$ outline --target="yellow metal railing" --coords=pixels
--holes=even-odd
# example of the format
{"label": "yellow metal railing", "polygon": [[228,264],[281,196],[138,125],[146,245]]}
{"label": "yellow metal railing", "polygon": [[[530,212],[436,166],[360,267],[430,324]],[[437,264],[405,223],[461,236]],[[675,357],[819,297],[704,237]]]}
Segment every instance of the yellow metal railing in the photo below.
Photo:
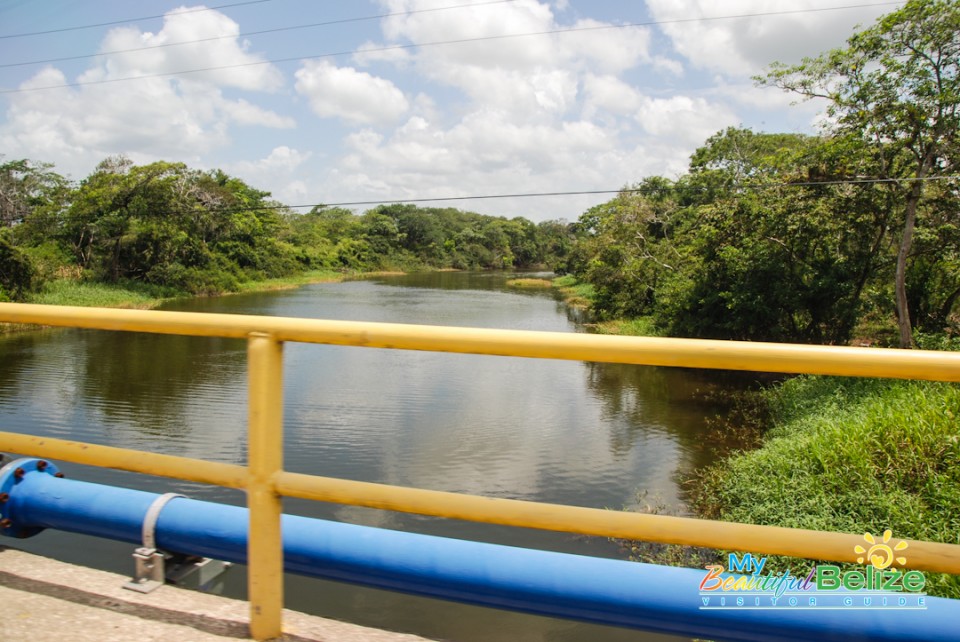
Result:
{"label": "yellow metal railing", "polygon": [[[960,353],[662,338],[628,337],[230,315],[84,308],[0,303],[0,322],[244,339],[248,341],[248,463],[247,467],[0,431],[0,450],[247,490],[250,516],[248,574],[252,637],[262,641],[282,635],[283,557],[280,527],[281,497],[285,496],[457,519],[600,536],[848,562],[856,561],[855,547],[863,536],[507,500],[321,477],[283,471],[282,454],[282,345],[287,341],[369,347],[651,365],[949,381],[960,381]],[[910,540],[909,568],[960,574],[960,546]]]}

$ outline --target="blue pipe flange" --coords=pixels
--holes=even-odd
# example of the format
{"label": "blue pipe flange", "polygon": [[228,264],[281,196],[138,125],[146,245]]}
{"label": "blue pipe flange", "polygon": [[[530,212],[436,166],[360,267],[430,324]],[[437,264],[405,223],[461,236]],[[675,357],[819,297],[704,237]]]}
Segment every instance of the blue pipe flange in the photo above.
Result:
{"label": "blue pipe flange", "polygon": [[42,531],[43,527],[18,525],[13,509],[14,504],[9,501],[15,486],[22,482],[26,475],[35,473],[46,474],[56,477],[64,477],[55,465],[47,461],[35,458],[22,458],[9,462],[0,469],[0,535],[18,538],[25,538],[30,537]]}

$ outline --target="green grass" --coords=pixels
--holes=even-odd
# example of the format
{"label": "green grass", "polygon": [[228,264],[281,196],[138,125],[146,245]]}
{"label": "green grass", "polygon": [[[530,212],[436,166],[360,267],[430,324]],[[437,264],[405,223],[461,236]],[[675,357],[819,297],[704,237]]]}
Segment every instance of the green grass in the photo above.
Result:
{"label": "green grass", "polygon": [[238,292],[253,292],[295,288],[312,283],[341,281],[345,278],[345,273],[330,270],[316,270],[288,276],[258,281],[243,282],[239,285]]}
{"label": "green grass", "polygon": [[603,334],[625,336],[661,336],[663,333],[655,324],[652,317],[640,317],[632,319],[622,319],[603,321],[592,325],[592,331],[598,334]]}
{"label": "green grass", "polygon": [[517,278],[513,279],[507,280],[505,285],[508,287],[529,289],[544,288],[549,288],[553,287],[552,281],[546,279],[532,278]]}
{"label": "green grass", "polygon": [[[116,284],[83,281],[74,279],[60,279],[47,282],[41,291],[32,295],[27,302],[39,304],[100,307],[149,309],[171,299],[192,296],[190,293],[178,291],[174,289],[130,281]],[[245,282],[240,285],[238,291],[243,292],[265,291],[298,287],[310,283],[343,280],[344,274],[328,270],[317,270],[281,278]]]}
{"label": "green grass", "polygon": [[594,298],[594,289],[592,284],[578,282],[576,278],[570,275],[555,278],[552,282],[553,286],[557,288],[566,303],[574,307],[579,307],[588,308],[591,304]]}
{"label": "green grass", "polygon": [[[890,528],[895,537],[959,544],[960,536],[960,384],[818,377],[797,377],[767,394],[776,424],[758,450],[736,454],[701,473],[692,504],[703,517],[740,522],[842,532],[879,534]],[[928,574],[927,592],[938,595],[960,598],[960,576]],[[778,568],[808,566],[810,562],[788,562],[780,558]]]}
{"label": "green grass", "polygon": [[50,305],[61,305],[95,307],[130,308],[146,309],[154,307],[167,300],[188,294],[169,289],[132,282],[117,284],[96,283],[64,279],[48,282],[41,291],[31,296],[28,302]]}

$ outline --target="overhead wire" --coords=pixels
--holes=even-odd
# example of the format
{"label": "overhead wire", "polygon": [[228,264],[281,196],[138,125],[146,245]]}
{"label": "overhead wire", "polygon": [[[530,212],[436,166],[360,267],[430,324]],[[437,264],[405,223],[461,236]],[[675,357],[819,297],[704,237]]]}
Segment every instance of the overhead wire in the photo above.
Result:
{"label": "overhead wire", "polygon": [[[694,191],[707,191],[712,188],[704,187],[680,186],[676,184],[667,186],[625,187],[617,189],[579,190],[567,191],[507,193],[399,199],[394,198],[301,204],[292,205],[280,204],[236,207],[223,207],[209,208],[212,213],[228,213],[265,210],[295,210],[309,208],[351,207],[360,206],[474,201],[478,200],[513,199],[630,194],[649,194],[667,192]],[[760,191],[769,189],[811,187],[825,187],[843,185],[875,185],[920,182],[951,181],[960,181],[960,174],[954,175],[897,178],[851,179],[765,183],[748,183],[727,185],[722,188],[731,192],[744,191]]]}
{"label": "overhead wire", "polygon": [[[303,209],[384,205],[474,201],[481,200],[613,195],[626,194],[651,194],[669,192],[697,191],[704,192],[714,188],[673,184],[666,186],[624,187],[616,189],[606,189],[536,192],[507,193],[454,196],[410,198],[391,198],[364,200],[324,202],[291,205],[275,202],[249,206],[207,207],[210,213],[234,213],[269,210],[296,210]],[[721,188],[730,192],[758,191],[773,189],[811,187],[826,187],[842,185],[875,185],[918,182],[957,181],[960,185],[960,174],[919,177],[842,179],[836,180],[763,183],[746,183],[726,185]],[[187,214],[191,211],[168,209],[163,214]]]}
{"label": "overhead wire", "polygon": [[35,87],[0,90],[0,94],[11,94],[56,89],[71,88],[167,77],[291,62],[344,56],[358,54],[366,54],[469,43],[494,41],[518,38],[609,30],[720,20],[727,20],[833,11],[895,5],[902,4],[902,0],[833,7],[801,9],[705,17],[650,21],[609,25],[596,25],[511,34],[505,34],[422,43],[409,43],[366,49],[359,51],[354,50],[274,59],[150,74],[50,85]]}
{"label": "overhead wire", "polygon": [[[43,35],[110,26],[145,20],[163,18],[166,14],[160,14],[99,23],[65,27],[41,31],[9,34],[4,34],[0,35],[0,39],[10,39]],[[273,0],[248,0],[243,2],[238,2],[210,7],[200,7],[172,12],[178,14],[184,14],[197,13],[241,6],[246,5],[258,4],[275,1]]]}
{"label": "overhead wire", "polygon": [[7,68],[93,58],[119,54],[124,54],[220,40],[236,38],[243,38],[260,35],[359,22],[425,13],[436,12],[469,7],[475,7],[516,2],[516,0],[491,0],[484,2],[479,2],[415,10],[341,19],[315,23],[294,25],[233,34],[229,34],[126,49],[105,51],[96,53],[13,63],[0,63],[0,68]]}

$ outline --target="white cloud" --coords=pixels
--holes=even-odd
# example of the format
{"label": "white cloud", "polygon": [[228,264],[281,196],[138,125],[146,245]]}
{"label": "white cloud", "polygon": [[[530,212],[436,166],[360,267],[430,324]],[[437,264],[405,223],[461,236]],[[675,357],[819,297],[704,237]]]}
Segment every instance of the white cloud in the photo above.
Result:
{"label": "white cloud", "polygon": [[681,76],[684,72],[683,64],[679,61],[663,56],[653,56],[652,62],[653,66],[660,71],[676,76]]}
{"label": "white cloud", "polygon": [[633,114],[639,109],[643,101],[643,96],[638,90],[615,76],[609,75],[599,76],[589,75],[584,80],[584,89],[586,96],[585,115],[590,119],[602,109],[621,116]]}
{"label": "white cloud", "polygon": [[297,92],[308,97],[313,112],[323,118],[337,117],[357,124],[382,124],[396,121],[409,110],[409,103],[403,92],[390,81],[349,67],[338,67],[327,61],[304,61],[302,67],[295,73]]}
{"label": "white cloud", "polygon": [[239,99],[235,101],[223,101],[222,106],[223,111],[235,122],[242,125],[256,125],[273,128],[286,129],[293,128],[296,124],[293,118],[281,115],[254,105],[243,99]]}
{"label": "white cloud", "polygon": [[[217,91],[205,92],[202,99],[194,92],[188,96],[177,92],[168,80],[152,78],[140,81],[123,92],[112,92],[110,87],[101,85],[70,89],[59,89],[15,94],[7,113],[7,122],[0,130],[0,147],[39,159],[56,158],[58,167],[66,166],[67,170],[80,170],[110,154],[138,152],[145,156],[182,158],[201,154],[225,143],[227,139],[224,120],[210,119],[211,103],[222,99]],[[60,71],[48,67],[20,88],[62,84],[67,80]],[[198,98],[204,102],[203,108],[199,108]]]}
{"label": "white cloud", "polygon": [[371,41],[367,41],[358,47],[352,58],[355,63],[360,66],[368,66],[374,63],[383,62],[391,63],[401,67],[411,60],[411,55],[409,51],[405,49],[384,47],[384,46]]}
{"label": "white cloud", "polygon": [[241,162],[234,165],[235,171],[256,172],[291,172],[304,163],[312,156],[312,152],[302,152],[284,145],[275,148],[264,158],[254,162]]}
{"label": "white cloud", "polygon": [[[381,3],[393,15],[382,22],[383,35],[390,41],[420,44],[497,37],[505,35],[544,31],[554,26],[552,13],[548,5],[530,0],[518,0],[509,4],[483,5],[459,8],[455,11],[428,11],[438,5],[430,0],[386,0]],[[425,55],[418,54],[418,58],[445,62],[453,66],[466,65],[515,69],[527,69],[551,62],[554,48],[550,36],[495,40],[494,46],[490,46],[490,41],[466,42],[434,49]]]}
{"label": "white cloud", "polygon": [[[649,60],[650,31],[640,27],[615,27],[614,23],[583,19],[573,24],[562,24],[557,21],[549,5],[535,0],[520,0],[507,4],[481,4],[452,11],[423,11],[436,6],[429,0],[386,0],[382,3],[390,13],[417,12],[391,16],[383,21],[383,32],[389,42],[418,44],[456,42],[448,46],[436,47],[416,53],[417,60],[426,73],[456,85],[458,72],[465,67],[526,72],[547,69],[597,69],[611,73],[622,71]],[[571,33],[548,33],[569,29]]]}
{"label": "white cloud", "polygon": [[645,99],[635,118],[647,132],[662,139],[676,141],[692,146],[698,146],[710,136],[725,127],[737,124],[739,119],[730,109],[721,104],[708,102],[705,98],[678,95],[665,99]]}
{"label": "white cloud", "polygon": [[[516,122],[508,111],[478,108],[448,128],[417,115],[387,136],[369,129],[354,133],[346,139],[347,153],[316,187],[316,201],[419,198],[545,191],[564,191],[617,188],[651,174],[675,175],[685,167],[693,145],[651,136],[621,138],[620,132],[583,119],[543,123]],[[573,218],[595,203],[606,199],[602,196],[496,200],[494,206],[479,211],[493,211],[507,216],[522,215],[537,220],[562,217]],[[486,206],[483,201],[466,207]],[[451,202],[454,207],[464,207],[463,203]]]}
{"label": "white cloud", "polygon": [[[220,86],[228,86],[249,90],[272,91],[280,88],[283,83],[282,75],[274,65],[265,63],[263,56],[247,53],[248,43],[239,41],[240,26],[227,16],[217,11],[207,11],[183,13],[184,7],[165,14],[163,28],[157,33],[142,32],[135,27],[122,27],[111,30],[101,44],[101,51],[106,52],[151,47],[141,51],[109,55],[105,64],[90,70],[80,80],[87,81],[145,75],[168,74]],[[212,69],[204,72],[184,74],[178,73],[200,67]],[[169,46],[183,41],[188,44]]]}
{"label": "white cloud", "polygon": [[[819,9],[850,5],[842,0],[794,0],[788,5],[761,0],[727,0],[722,3],[711,0],[645,0],[653,19],[664,21],[676,20],[681,22],[664,24],[659,27],[671,40],[675,49],[697,67],[733,75],[757,75],[773,61],[795,63],[805,56],[814,56],[829,49],[843,45],[857,24],[869,25],[879,16],[889,11],[889,6],[863,7],[825,11]],[[735,16],[786,11],[804,11],[796,13],[692,22],[686,20],[695,17]]]}
{"label": "white cloud", "polygon": [[[215,74],[161,75],[197,66],[198,59],[210,64],[242,64],[260,59],[244,52],[236,38],[237,24],[215,11],[184,14],[168,14],[158,34],[140,33],[136,28],[111,29],[100,47],[104,51],[179,41],[203,36],[233,34],[231,38],[179,47],[168,47],[135,53],[106,55],[78,77],[81,86],[29,91],[36,88],[64,85],[70,82],[62,71],[48,66],[20,85],[22,92],[10,94],[5,122],[0,128],[0,147],[10,154],[54,161],[61,172],[84,175],[107,155],[126,154],[139,163],[162,159],[197,163],[210,152],[230,145],[230,125],[255,125],[273,128],[293,128],[294,120],[258,106],[244,99],[227,99],[220,88],[276,89],[282,81],[279,71],[270,64]],[[105,82],[132,76],[151,76],[125,82]]]}
{"label": "white cloud", "polygon": [[573,25],[573,29],[590,29],[588,30],[555,36],[562,55],[574,64],[579,64],[591,69],[597,69],[610,73],[615,73],[627,70],[643,62],[649,62],[650,32],[646,27],[623,27],[611,28],[615,24],[591,20],[581,20]]}
{"label": "white cloud", "polygon": [[474,105],[481,105],[487,108],[509,110],[517,120],[540,119],[545,116],[562,115],[575,104],[578,89],[576,76],[565,70],[557,69],[542,69],[530,71],[488,69],[475,66],[462,66],[451,78],[472,100]]}
{"label": "white cloud", "polygon": [[266,157],[253,161],[243,161],[226,164],[223,169],[260,188],[269,187],[273,197],[288,205],[301,204],[309,191],[306,183],[301,179],[295,177],[295,172],[303,167],[313,156],[313,152],[300,150],[284,145],[276,146]]}

